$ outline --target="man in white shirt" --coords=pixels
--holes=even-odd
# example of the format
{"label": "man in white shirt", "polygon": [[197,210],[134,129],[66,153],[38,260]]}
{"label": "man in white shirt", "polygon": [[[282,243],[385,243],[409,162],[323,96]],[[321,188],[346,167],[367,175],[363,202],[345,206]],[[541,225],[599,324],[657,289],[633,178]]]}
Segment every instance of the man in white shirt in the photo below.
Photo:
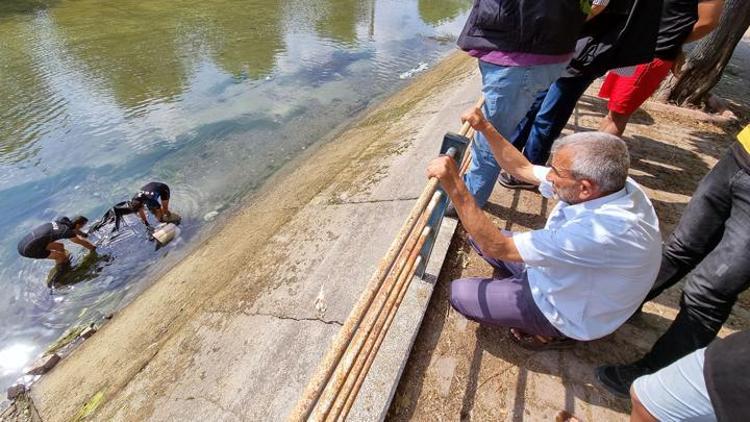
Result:
{"label": "man in white shirt", "polygon": [[513,338],[525,347],[536,349],[568,346],[573,343],[570,339],[587,341],[602,337],[614,331],[635,312],[652,286],[660,266],[661,240],[657,217],[650,201],[640,187],[628,177],[629,155],[625,143],[618,137],[598,132],[579,133],[562,138],[555,143],[550,167],[534,166],[487,121],[477,107],[461,117],[487,138],[496,161],[517,179],[537,185],[543,195],[560,199],[543,229],[520,233],[500,232],[477,205],[460,177],[455,162],[445,155],[432,161],[427,169],[428,177],[437,177],[453,203],[464,227],[470,236],[472,245],[483,258],[506,275],[503,279],[469,278],[456,280],[451,283],[451,304],[459,312],[472,320],[512,328]]}

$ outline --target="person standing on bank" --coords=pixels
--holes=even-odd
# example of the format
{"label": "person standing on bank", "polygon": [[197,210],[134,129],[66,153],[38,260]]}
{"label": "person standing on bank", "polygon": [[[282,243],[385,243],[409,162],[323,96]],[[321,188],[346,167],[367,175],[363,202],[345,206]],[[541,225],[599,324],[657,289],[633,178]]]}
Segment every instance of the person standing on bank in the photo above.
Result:
{"label": "person standing on bank", "polygon": [[597,368],[597,379],[612,393],[625,397],[635,378],[660,370],[695,350],[705,347],[714,339],[728,317],[739,295],[750,287],[750,260],[747,255],[750,250],[750,126],[746,126],[724,156],[703,179],[688,204],[677,226],[664,246],[659,274],[645,301],[652,300],[685,277],[679,312],[670,326],[643,358],[628,365],[608,365]]}
{"label": "person standing on bank", "polygon": [[623,134],[631,115],[655,92],[671,70],[674,74],[678,74],[684,61],[683,44],[693,42],[706,36],[718,25],[723,7],[723,0],[664,0],[656,46],[655,57],[651,62],[637,66],[633,74],[629,76],[623,76],[610,71],[599,91],[599,97],[609,99],[607,116],[602,120],[599,130],[619,136]]}
{"label": "person standing on bank", "polygon": [[[662,5],[662,0],[610,0],[605,10],[585,23],[579,37],[575,56],[567,66],[565,73],[546,90],[539,93],[534,103],[519,124],[510,140],[534,165],[546,165],[551,147],[564,129],[580,98],[592,83],[611,69],[627,68],[653,60]],[[532,185],[520,182],[502,170],[499,176],[499,184],[510,189],[532,189]]]}
{"label": "person standing on bank", "polygon": [[53,259],[59,267],[69,264],[69,260],[68,253],[65,249],[64,244],[59,240],[68,239],[72,242],[82,246],[93,252],[97,248],[85,238],[89,236],[80,230],[88,221],[86,217],[80,216],[76,216],[72,220],[67,217],[62,217],[54,221],[37,226],[18,243],[18,251],[21,256],[34,259]]}
{"label": "person standing on bank", "polygon": [[[459,47],[477,59],[482,78],[482,90],[485,100],[483,111],[489,120],[505,138],[509,138],[518,124],[532,104],[538,92],[545,90],[560,76],[573,55],[577,38],[587,16],[598,11],[607,0],[476,0],[457,43]],[[490,196],[500,171],[484,135],[478,132],[472,146],[472,159],[464,180],[479,206],[483,207]]]}

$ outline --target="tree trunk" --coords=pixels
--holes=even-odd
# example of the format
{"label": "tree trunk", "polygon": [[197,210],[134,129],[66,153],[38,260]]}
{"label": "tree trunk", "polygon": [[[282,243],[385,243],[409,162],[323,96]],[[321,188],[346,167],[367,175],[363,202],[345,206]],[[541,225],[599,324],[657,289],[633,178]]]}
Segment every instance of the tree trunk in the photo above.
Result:
{"label": "tree trunk", "polygon": [[707,36],[699,41],[688,55],[679,78],[672,75],[665,81],[658,95],[660,99],[675,103],[679,105],[691,104],[700,106],[707,98],[711,89],[718,83],[725,68],[731,57],[736,46],[750,25],[750,0],[725,0],[723,12],[718,26]]}

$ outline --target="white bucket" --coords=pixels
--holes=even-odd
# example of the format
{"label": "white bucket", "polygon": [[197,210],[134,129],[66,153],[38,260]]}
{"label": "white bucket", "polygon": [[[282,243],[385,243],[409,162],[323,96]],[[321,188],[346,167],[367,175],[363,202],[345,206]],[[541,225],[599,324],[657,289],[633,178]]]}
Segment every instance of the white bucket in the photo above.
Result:
{"label": "white bucket", "polygon": [[175,224],[171,223],[163,223],[157,226],[152,235],[159,244],[163,246],[171,241],[179,234],[179,230]]}

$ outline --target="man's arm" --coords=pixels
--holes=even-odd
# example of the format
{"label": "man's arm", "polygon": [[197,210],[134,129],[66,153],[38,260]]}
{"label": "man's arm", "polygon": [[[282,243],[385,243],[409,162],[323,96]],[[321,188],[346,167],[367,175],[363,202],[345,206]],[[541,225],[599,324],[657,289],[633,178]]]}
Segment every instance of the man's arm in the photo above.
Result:
{"label": "man's arm", "polygon": [[146,215],[144,207],[140,207],[142,208],[139,208],[138,213],[139,216],[143,222],[147,227],[151,225],[148,222],[147,215]]}
{"label": "man's arm", "polygon": [[523,262],[512,238],[504,236],[477,205],[475,200],[458,174],[458,170],[454,160],[446,155],[432,161],[429,165],[427,171],[428,177],[437,177],[440,181],[441,185],[452,201],[464,227],[483,252],[490,257],[507,261]]}
{"label": "man's arm", "polygon": [[685,43],[689,43],[701,39],[707,35],[718,26],[723,9],[723,0],[706,0],[698,3],[698,20],[695,24],[691,33],[686,40]]}
{"label": "man's arm", "polygon": [[517,179],[537,185],[542,182],[534,175],[533,168],[533,164],[528,161],[528,159],[500,134],[484,116],[479,108],[476,107],[462,114],[461,118],[463,122],[467,122],[476,130],[482,133],[488,141],[489,145],[496,160],[501,167]]}
{"label": "man's arm", "polygon": [[70,238],[70,241],[86,248],[91,251],[93,251],[97,248],[94,245],[84,238],[79,236],[75,236],[75,237]]}

